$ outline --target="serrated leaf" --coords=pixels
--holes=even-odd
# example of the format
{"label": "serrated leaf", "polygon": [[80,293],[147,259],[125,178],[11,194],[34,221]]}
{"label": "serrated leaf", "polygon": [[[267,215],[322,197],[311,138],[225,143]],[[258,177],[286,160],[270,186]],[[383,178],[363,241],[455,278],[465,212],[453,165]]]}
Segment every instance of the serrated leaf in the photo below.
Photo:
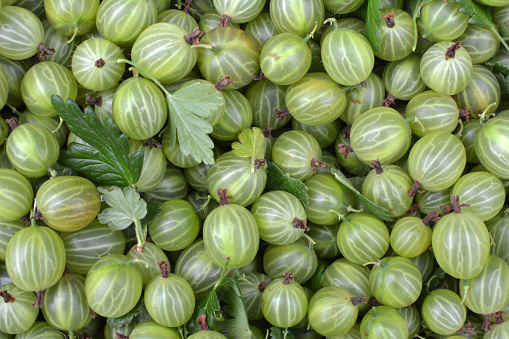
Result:
{"label": "serrated leaf", "polygon": [[487,65],[492,66],[492,72],[495,76],[500,84],[501,90],[507,93],[509,93],[509,68],[507,65],[499,63],[500,62],[493,62],[490,60],[486,62]]}
{"label": "serrated leaf", "polygon": [[471,0],[456,0],[457,3],[463,6],[460,10],[463,13],[470,16],[469,23],[474,24],[488,28],[491,28],[493,24],[491,13],[491,11],[488,7],[478,4]]}
{"label": "serrated leaf", "polygon": [[[270,338],[275,339],[295,339],[295,337],[292,333],[287,330],[289,329],[282,329],[278,327],[272,326],[274,327],[270,327]],[[286,334],[285,336],[285,331],[288,331]]]}
{"label": "serrated leaf", "polygon": [[414,40],[413,49],[411,50],[415,51],[417,46],[418,40],[418,31],[417,20],[420,16],[421,10],[424,5],[433,1],[434,0],[418,0],[412,2],[413,6],[412,12],[412,16],[414,28]]}
{"label": "serrated leaf", "polygon": [[382,36],[377,24],[382,23],[382,16],[380,10],[382,7],[380,0],[366,0],[368,1],[366,17],[365,35],[371,44],[373,48],[376,52],[381,52],[381,47]]}
{"label": "serrated leaf", "polygon": [[216,330],[216,321],[220,321],[224,320],[224,319],[220,311],[220,305],[216,290],[212,290],[207,296],[199,301],[196,306],[192,317],[189,323],[189,333],[195,333],[199,332],[199,326],[197,322],[198,317],[204,314],[206,315],[206,320],[211,330]]}
{"label": "serrated leaf", "polygon": [[64,101],[58,96],[53,96],[51,100],[53,106],[59,115],[66,123],[69,129],[80,138],[90,145],[85,145],[74,143],[69,144],[68,150],[60,151],[59,163],[76,171],[87,174],[89,179],[95,183],[122,186],[128,186],[137,182],[142,169],[144,153],[142,151],[131,154],[129,152],[128,137],[123,134],[119,135],[119,130],[110,118],[102,124],[91,107],[87,106],[84,114],[73,100]]}
{"label": "serrated leaf", "polygon": [[109,190],[99,187],[97,188],[102,195],[102,199],[110,206],[102,211],[98,216],[99,221],[104,224],[108,224],[111,229],[118,230],[122,230],[130,226],[133,222],[137,222],[145,217],[147,213],[147,205],[146,201],[142,199],[133,187],[127,187],[122,190],[118,187],[113,187]]}
{"label": "serrated leaf", "polygon": [[361,200],[365,208],[371,213],[380,219],[386,221],[392,221],[391,217],[386,213],[389,211],[388,209],[375,204],[365,197],[359,192],[355,188],[351,183],[344,175],[342,172],[332,167],[331,172],[338,181],[353,192],[359,200]]}
{"label": "serrated leaf", "polygon": [[198,161],[208,164],[214,164],[214,159],[212,149],[214,145],[208,134],[212,132],[213,128],[208,122],[203,119],[209,117],[213,110],[218,109],[222,102],[220,97],[207,93],[211,85],[204,83],[196,83],[180,89],[173,94],[167,95],[167,101],[170,113],[169,129],[170,145],[172,149],[176,146],[177,138],[181,150],[184,155],[190,155]]}
{"label": "serrated leaf", "polygon": [[267,160],[267,178],[266,189],[271,190],[280,190],[285,191],[292,194],[298,198],[305,208],[309,204],[308,195],[307,193],[308,189],[302,181],[291,177],[287,174],[285,175],[277,165]]}
{"label": "serrated leaf", "polygon": [[132,322],[133,319],[144,309],[144,305],[143,298],[140,298],[140,299],[133,309],[126,314],[120,317],[116,318],[109,318],[107,319],[108,325],[112,327],[113,328],[119,328],[123,326],[125,326]]}
{"label": "serrated leaf", "polygon": [[218,296],[221,302],[225,303],[223,309],[229,317],[225,317],[225,320],[217,323],[218,325],[219,331],[229,339],[244,338],[248,339],[252,337],[252,333],[249,327],[249,322],[244,302],[243,303],[242,296],[237,277],[229,277],[224,280],[217,290]]}
{"label": "serrated leaf", "polygon": [[316,293],[318,290],[322,288],[322,284],[324,280],[324,276],[325,268],[324,264],[320,264],[317,269],[310,282],[310,286],[311,290]]}
{"label": "serrated leaf", "polygon": [[503,74],[497,73],[495,75],[497,79],[499,82],[501,89],[502,90],[506,93],[509,94],[509,75],[505,76]]}
{"label": "serrated leaf", "polygon": [[263,159],[265,152],[263,145],[264,143],[264,136],[261,130],[257,127],[253,127],[252,129],[244,129],[238,136],[239,142],[234,142],[231,146],[235,155],[242,157],[248,157],[256,159]]}

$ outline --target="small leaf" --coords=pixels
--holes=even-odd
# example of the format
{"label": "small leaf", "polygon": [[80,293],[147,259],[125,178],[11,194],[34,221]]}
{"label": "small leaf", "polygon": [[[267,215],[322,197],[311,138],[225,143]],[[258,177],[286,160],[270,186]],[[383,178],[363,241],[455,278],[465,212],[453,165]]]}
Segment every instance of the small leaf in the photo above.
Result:
{"label": "small leaf", "polygon": [[142,169],[144,153],[142,151],[131,154],[129,152],[128,137],[123,134],[119,135],[119,131],[112,119],[108,119],[102,124],[91,107],[87,105],[84,114],[73,100],[64,101],[58,96],[53,96],[51,100],[53,106],[70,130],[89,145],[71,143],[67,149],[60,152],[59,163],[76,171],[87,174],[89,179],[96,183],[121,186],[128,186],[137,182]]}
{"label": "small leaf", "polygon": [[356,195],[358,199],[360,199],[368,211],[380,219],[386,221],[392,221],[391,217],[386,213],[389,211],[388,209],[375,204],[358,192],[350,182],[344,175],[342,172],[332,167],[331,172],[339,182],[352,191]]}
{"label": "small leaf", "polygon": [[127,187],[123,190],[117,187],[113,187],[109,190],[99,187],[97,188],[102,195],[102,199],[110,206],[102,211],[98,216],[99,221],[104,224],[108,224],[111,229],[118,230],[122,230],[130,226],[132,223],[145,217],[147,213],[147,203],[140,196],[133,187]]}
{"label": "small leaf", "polygon": [[456,0],[457,3],[464,6],[459,10],[463,13],[470,16],[469,23],[481,26],[488,28],[491,28],[493,24],[491,13],[491,11],[488,7],[478,4],[471,0]]}
{"label": "small leaf", "polygon": [[228,316],[224,321],[217,323],[220,332],[225,335],[228,339],[245,338],[252,338],[252,333],[249,327],[249,322],[244,302],[243,301],[242,296],[237,277],[230,277],[225,279],[221,285],[217,289],[218,296],[220,301],[225,304],[223,309]]}
{"label": "small leaf", "polygon": [[302,181],[294,178],[291,178],[287,172],[286,176],[277,165],[267,160],[267,178],[266,189],[271,190],[280,190],[285,191],[292,194],[298,198],[305,208],[309,204],[308,195],[307,193],[308,189]]}
{"label": "small leaf", "polygon": [[414,38],[413,51],[415,51],[417,46],[418,40],[418,31],[417,20],[420,16],[421,10],[424,5],[433,1],[434,0],[419,0],[415,1],[412,1],[412,16],[414,28]]}
{"label": "small leaf", "polygon": [[430,279],[425,283],[427,293],[431,291],[440,284],[441,279],[445,278],[446,273],[442,268],[438,267],[439,268],[435,269],[431,275]]}
{"label": "small leaf", "polygon": [[171,150],[176,146],[177,136],[180,147],[183,154],[193,156],[197,161],[209,164],[214,164],[214,159],[212,149],[214,145],[208,134],[213,131],[212,125],[203,119],[208,117],[223,104],[221,98],[207,92],[210,88],[210,85],[205,83],[196,83],[178,90],[173,94],[167,95],[167,101],[170,113],[169,131]]}
{"label": "small leaf", "polygon": [[264,136],[261,130],[257,127],[253,127],[252,129],[244,129],[238,136],[239,142],[234,142],[231,146],[235,155],[242,157],[248,157],[258,159],[263,159],[265,152],[263,145],[264,143]]}
{"label": "small leaf", "polygon": [[498,26],[499,30],[501,36],[505,39],[509,38],[509,28],[508,24],[504,22],[500,22]]}
{"label": "small leaf", "polygon": [[499,73],[495,73],[495,75],[497,79],[499,82],[501,88],[505,93],[509,94],[509,75],[505,76],[504,75]]}
{"label": "small leaf", "polygon": [[199,332],[199,325],[197,322],[198,317],[204,314],[206,315],[206,320],[211,330],[216,330],[216,321],[220,321],[224,320],[220,312],[220,305],[216,290],[212,290],[207,296],[199,301],[196,306],[192,317],[189,323],[189,333],[195,333]]}
{"label": "small leaf", "polygon": [[285,336],[285,331],[288,331],[288,329],[283,329],[278,327],[272,326],[274,327],[270,327],[270,338],[275,339],[295,339],[295,336],[292,334],[294,333],[288,332]]}
{"label": "small leaf", "polygon": [[322,288],[322,284],[324,280],[324,276],[325,268],[324,264],[320,264],[312,278],[311,277],[310,287],[315,293],[320,289]]}
{"label": "small leaf", "polygon": [[120,328],[120,327],[128,325],[133,319],[135,317],[144,309],[144,305],[143,298],[140,298],[140,299],[133,309],[126,314],[120,317],[116,318],[108,318],[107,321],[109,326],[113,328]]}
{"label": "small leaf", "polygon": [[381,47],[382,36],[377,24],[382,23],[382,16],[380,10],[382,7],[380,0],[367,0],[368,3],[367,8],[366,18],[365,35],[371,44],[373,48],[376,52],[381,52]]}
{"label": "small leaf", "polygon": [[489,60],[489,61],[486,62],[487,65],[492,66],[492,72],[495,76],[500,84],[501,90],[507,93],[509,93],[509,68],[507,65]]}

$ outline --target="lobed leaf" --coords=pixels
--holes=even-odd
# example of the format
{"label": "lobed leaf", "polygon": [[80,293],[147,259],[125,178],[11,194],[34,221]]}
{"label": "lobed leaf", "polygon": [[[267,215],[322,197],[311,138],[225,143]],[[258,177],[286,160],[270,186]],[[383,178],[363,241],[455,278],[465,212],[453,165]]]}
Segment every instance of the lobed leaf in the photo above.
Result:
{"label": "lobed leaf", "polygon": [[[270,338],[275,339],[295,339],[295,337],[292,333],[287,330],[289,329],[284,329],[277,327],[273,326],[271,327],[270,328]],[[285,335],[285,331],[288,331],[286,334]]]}
{"label": "lobed leaf", "polygon": [[142,199],[133,187],[127,187],[122,190],[118,187],[113,187],[109,190],[99,187],[97,188],[102,195],[102,199],[110,206],[102,211],[98,216],[99,221],[104,224],[108,224],[111,229],[118,230],[122,230],[130,226],[132,223],[142,219],[147,215],[147,205],[146,201]]}
{"label": "lobed leaf", "polygon": [[364,205],[368,211],[380,219],[386,221],[392,221],[391,217],[387,213],[389,210],[376,204],[372,202],[361,194],[361,193],[357,191],[347,178],[346,178],[342,172],[334,168],[331,168],[331,172],[338,181],[353,192],[357,197]]}
{"label": "lobed leaf", "polygon": [[218,287],[217,292],[220,300],[225,304],[223,309],[228,316],[224,321],[218,323],[219,331],[229,339],[241,338],[245,338],[247,339],[252,337],[252,333],[249,327],[249,322],[245,305],[242,299],[242,296],[238,281],[238,277],[231,277],[225,279],[222,284]]}
{"label": "lobed leaf", "polygon": [[195,333],[199,332],[199,325],[197,322],[197,318],[204,314],[206,315],[206,320],[211,330],[216,330],[216,321],[223,321],[224,319],[220,311],[220,306],[219,299],[217,293],[214,288],[207,296],[199,301],[196,306],[192,317],[189,323],[189,333]]}
{"label": "lobed leaf", "polygon": [[102,124],[91,107],[87,105],[84,114],[73,100],[64,101],[58,96],[53,96],[51,100],[54,107],[61,118],[66,122],[69,129],[80,138],[90,145],[85,145],[74,143],[70,144],[68,150],[62,150],[60,154],[59,163],[76,171],[87,174],[90,180],[96,183],[121,186],[127,186],[132,185],[138,181],[142,168],[144,155],[143,150],[130,155],[129,151],[128,136],[119,133],[118,129],[111,119],[108,119]]}
{"label": "lobed leaf", "polygon": [[196,83],[178,90],[173,94],[167,95],[167,101],[170,114],[169,124],[170,148],[176,147],[177,137],[181,150],[184,155],[190,155],[200,162],[202,161],[207,164],[214,164],[214,159],[212,149],[214,145],[208,134],[212,132],[213,128],[208,122],[203,119],[209,117],[214,110],[218,109],[222,102],[220,98],[206,92],[211,88],[208,84],[200,83]]}
{"label": "lobed leaf", "polygon": [[239,142],[235,142],[231,144],[234,154],[241,157],[251,157],[257,159],[263,159],[265,154],[264,147],[263,148],[264,140],[264,136],[261,130],[257,127],[253,127],[252,129],[244,129],[238,136]]}
{"label": "lobed leaf", "polygon": [[309,204],[308,195],[307,193],[308,189],[302,181],[294,178],[291,178],[287,172],[286,176],[279,167],[275,164],[267,160],[267,178],[266,189],[271,190],[280,190],[285,191],[292,194],[298,198],[305,208]]}
{"label": "lobed leaf", "polygon": [[489,66],[492,66],[492,72],[495,76],[500,84],[501,90],[509,94],[509,68],[507,65],[496,62],[488,61],[485,63]]}
{"label": "lobed leaf", "polygon": [[491,13],[491,11],[488,7],[478,4],[471,0],[456,0],[457,3],[464,7],[459,10],[463,13],[470,16],[469,23],[481,26],[488,28],[492,28],[493,24]]}
{"label": "lobed leaf", "polygon": [[143,298],[140,298],[140,299],[133,309],[126,314],[120,317],[116,318],[108,318],[107,321],[109,326],[113,328],[120,328],[120,327],[128,325],[138,314],[144,310],[144,305]]}
{"label": "lobed leaf", "polygon": [[159,218],[162,213],[162,209],[163,203],[152,200],[148,202],[147,203],[147,212],[145,216],[141,221],[141,225],[143,228],[149,224],[155,221]]}
{"label": "lobed leaf", "polygon": [[381,47],[382,36],[377,24],[382,23],[382,16],[380,10],[382,7],[380,0],[367,0],[368,4],[367,5],[366,20],[365,35],[371,44],[373,48],[376,52],[381,52]]}

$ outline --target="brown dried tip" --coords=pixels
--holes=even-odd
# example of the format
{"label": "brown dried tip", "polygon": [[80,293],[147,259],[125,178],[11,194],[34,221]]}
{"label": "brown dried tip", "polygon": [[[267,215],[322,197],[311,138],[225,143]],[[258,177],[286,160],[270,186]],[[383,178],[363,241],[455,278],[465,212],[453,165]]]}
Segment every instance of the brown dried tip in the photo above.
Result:
{"label": "brown dried tip", "polygon": [[318,161],[314,158],[312,158],[310,162],[310,166],[312,167],[312,172],[315,173],[317,168],[322,168],[327,169],[328,167],[328,165],[320,161]]}
{"label": "brown dried tip", "polygon": [[265,159],[258,159],[256,160],[255,161],[255,170],[259,169],[261,167],[267,166],[265,165],[267,164]]}
{"label": "brown dried tip", "polygon": [[79,338],[80,339],[93,339],[93,337],[92,336],[87,334],[88,333],[82,333]]}
{"label": "brown dried tip", "polygon": [[343,155],[344,155],[344,158],[347,159],[348,154],[355,151],[353,149],[350,145],[340,144],[338,146],[338,152]]}
{"label": "brown dried tip", "polygon": [[503,317],[503,313],[506,313],[503,311],[498,311],[500,312],[496,312],[491,315],[492,318],[495,319],[496,324],[501,324],[505,321]]}
{"label": "brown dried tip", "polygon": [[253,80],[257,81],[259,80],[266,79],[265,75],[264,75],[263,71],[260,70],[260,71],[259,75],[257,75],[253,76]]}
{"label": "brown dried tip", "polygon": [[183,12],[188,14],[191,8],[192,2],[192,0],[185,0],[185,3],[183,11],[182,9]]}
{"label": "brown dried tip", "polygon": [[285,118],[286,117],[291,115],[287,107],[283,110],[275,109],[275,114],[276,118],[280,119],[281,122],[283,122]]}
{"label": "brown dried tip", "polygon": [[204,33],[202,30],[201,32],[197,26],[193,31],[193,32],[188,34],[184,36],[184,40],[190,45],[198,45],[199,43],[199,39]]}
{"label": "brown dried tip", "polygon": [[472,325],[470,321],[465,325],[461,328],[461,329],[457,331],[457,333],[468,334],[476,335],[476,333],[472,327],[470,326]]}
{"label": "brown dried tip", "polygon": [[137,253],[143,253],[144,251],[144,247],[136,245],[135,244],[135,249]]}
{"label": "brown dried tip", "polygon": [[37,64],[41,62],[41,58],[40,60],[39,55],[35,54],[37,55],[35,55],[31,57],[26,59],[26,61],[27,61],[33,64],[33,65]]}
{"label": "brown dried tip", "polygon": [[381,18],[386,22],[386,26],[390,28],[393,28],[395,25],[394,16],[394,12],[392,13],[387,13]]}
{"label": "brown dried tip", "polygon": [[32,305],[33,307],[42,308],[43,304],[43,301],[45,290],[41,290],[36,292],[37,295],[35,300]]}
{"label": "brown dried tip", "polygon": [[437,211],[433,211],[430,213],[422,219],[422,223],[427,226],[432,222],[438,222],[440,219],[440,215]]}
{"label": "brown dried tip", "polygon": [[220,199],[219,205],[222,206],[229,204],[228,199],[233,198],[231,195],[226,196],[227,192],[227,189],[223,189],[219,188],[218,191],[218,195]]}
{"label": "brown dried tip", "polygon": [[64,268],[63,275],[61,276],[65,276],[71,273],[68,269],[67,266],[64,266]]}
{"label": "brown dried tip", "polygon": [[98,316],[98,314],[96,312],[92,311],[91,314],[92,319],[96,319]]}
{"label": "brown dried tip", "polygon": [[294,218],[294,219],[292,222],[292,226],[295,228],[302,229],[306,231],[309,231],[310,229],[307,225],[306,221],[302,220],[298,218]]}
{"label": "brown dried tip", "polygon": [[284,273],[283,282],[284,285],[288,285],[292,282],[294,281],[293,274],[291,273]]}
{"label": "brown dried tip", "polygon": [[39,58],[45,58],[43,57],[47,55],[49,56],[53,55],[55,53],[55,49],[50,48],[46,47],[43,43],[40,43],[38,46],[38,48],[41,53],[39,54]]}
{"label": "brown dried tip", "polygon": [[141,141],[144,148],[145,147],[149,147],[149,150],[151,150],[155,147],[156,148],[160,148],[162,147],[161,143],[152,138],[148,138],[150,139],[143,140]]}
{"label": "brown dried tip", "polygon": [[382,306],[382,304],[377,300],[373,297],[371,297],[368,302],[369,305],[374,306]]}
{"label": "brown dried tip", "polygon": [[418,203],[414,203],[414,205],[413,203],[405,214],[405,216],[409,216],[414,212],[418,211],[419,209],[419,205]]}
{"label": "brown dried tip", "polygon": [[95,105],[101,107],[102,107],[103,101],[101,96],[100,96],[96,98],[92,97],[91,95],[87,93],[86,96],[86,100],[85,104],[88,105]]}
{"label": "brown dried tip", "polygon": [[117,332],[116,335],[115,339],[129,339],[129,338],[128,336],[124,336],[124,335]]}
{"label": "brown dried tip", "polygon": [[262,133],[264,136],[266,138],[270,137],[271,133],[274,129],[273,127],[268,127],[267,129],[262,132]]}
{"label": "brown dried tip", "polygon": [[199,331],[208,331],[209,329],[209,328],[208,324],[206,320],[206,316],[207,315],[203,314],[196,319],[199,326]]}
{"label": "brown dried tip", "polygon": [[387,107],[393,106],[397,105],[395,103],[396,97],[394,95],[390,94],[388,94],[386,98],[382,102],[382,106]]}
{"label": "brown dried tip", "polygon": [[491,322],[490,320],[491,316],[490,314],[484,315],[484,320],[482,324],[482,329],[487,332],[492,330]]}
{"label": "brown dried tip", "polygon": [[170,263],[167,261],[163,261],[157,263],[160,270],[161,270],[162,276],[164,278],[169,278],[170,267]]}
{"label": "brown dried tip", "polygon": [[461,41],[459,41],[447,49],[446,53],[445,54],[445,60],[447,60],[450,58],[454,58],[455,56],[455,52],[461,48]]}
{"label": "brown dried tip", "polygon": [[373,160],[370,164],[370,166],[371,168],[376,170],[376,175],[381,175],[383,173],[383,169],[382,169],[380,161],[377,159],[378,160]]}
{"label": "brown dried tip", "polygon": [[413,198],[418,193],[425,193],[425,191],[423,190],[419,190],[419,189],[422,185],[417,179],[412,185],[410,189],[409,189],[407,193],[408,197],[412,197]]}
{"label": "brown dried tip", "polygon": [[234,82],[233,81],[230,76],[226,75],[227,76],[224,76],[215,84],[215,88],[219,91],[220,91],[230,84]]}
{"label": "brown dried tip", "polygon": [[43,216],[41,211],[39,210],[38,210],[33,214],[35,215],[31,218],[37,220],[41,220],[45,222],[46,224],[47,222],[47,221]]}
{"label": "brown dried tip", "polygon": [[25,223],[25,226],[30,226],[31,222],[30,213],[29,213],[25,215],[21,218],[21,221]]}
{"label": "brown dried tip", "polygon": [[364,88],[367,88],[367,84],[365,80],[361,82],[360,81],[359,85]]}
{"label": "brown dried tip", "polygon": [[100,59],[96,60],[94,64],[94,66],[99,67],[97,68],[102,68],[106,63],[101,57]]}
{"label": "brown dried tip", "polygon": [[344,139],[350,139],[350,134],[352,125],[348,124],[345,127],[345,129],[342,135]]}
{"label": "brown dried tip", "polygon": [[232,18],[229,16],[225,14],[223,14],[220,20],[220,23],[218,27],[227,27],[232,22]]}
{"label": "brown dried tip", "polygon": [[258,290],[262,293],[270,282],[268,281],[265,281],[261,282],[258,286]]}
{"label": "brown dried tip", "polygon": [[13,130],[20,126],[19,125],[17,119],[17,117],[10,117],[12,118],[8,119],[5,120],[8,125],[9,125],[12,130]]}
{"label": "brown dried tip", "polygon": [[470,112],[468,108],[466,107],[464,108],[459,110],[459,116],[461,117],[465,117],[468,124],[469,122],[470,124]]}
{"label": "brown dried tip", "polygon": [[451,196],[450,198],[452,202],[450,205],[442,206],[440,206],[443,215],[450,213],[451,211],[455,213],[461,213],[461,208],[464,207],[468,208],[471,205],[467,204],[460,204],[459,201],[459,196],[457,195],[455,196]]}
{"label": "brown dried tip", "polygon": [[0,297],[2,297],[5,303],[14,303],[16,299],[9,294],[7,290],[3,290],[5,291],[0,291]]}
{"label": "brown dried tip", "polygon": [[349,300],[351,300],[353,306],[356,306],[362,303],[366,303],[367,302],[367,298],[365,297],[353,297]]}

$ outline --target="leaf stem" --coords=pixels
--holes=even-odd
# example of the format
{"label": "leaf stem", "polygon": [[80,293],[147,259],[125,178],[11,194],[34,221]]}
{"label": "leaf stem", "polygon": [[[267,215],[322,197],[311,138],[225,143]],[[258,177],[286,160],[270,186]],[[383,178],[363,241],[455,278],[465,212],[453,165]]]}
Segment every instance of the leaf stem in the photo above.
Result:
{"label": "leaf stem", "polygon": [[135,219],[134,224],[135,224],[135,228],[137,240],[138,241],[136,251],[139,252],[143,252],[144,247],[146,242],[146,235],[144,235],[144,232],[143,232],[141,223],[139,219]]}
{"label": "leaf stem", "polygon": [[221,275],[219,279],[214,286],[213,290],[215,291],[219,286],[222,282],[226,274],[227,270],[230,260],[229,256],[228,258],[225,258],[225,263],[224,263]]}

